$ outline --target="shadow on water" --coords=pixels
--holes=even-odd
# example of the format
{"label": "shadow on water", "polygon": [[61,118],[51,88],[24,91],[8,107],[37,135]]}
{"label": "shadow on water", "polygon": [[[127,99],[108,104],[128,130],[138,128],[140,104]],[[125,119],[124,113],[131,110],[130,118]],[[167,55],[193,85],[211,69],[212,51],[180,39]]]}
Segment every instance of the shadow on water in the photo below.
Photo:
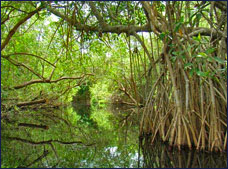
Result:
{"label": "shadow on water", "polygon": [[[72,168],[138,168],[177,167],[227,167],[226,158],[227,154],[215,154],[197,153],[193,151],[169,152],[167,146],[159,142],[153,145],[149,145],[149,140],[145,140],[141,143],[138,138],[139,134],[138,122],[139,120],[130,107],[112,105],[102,108],[94,106],[90,106],[83,104],[72,104],[72,106],[58,110],[37,110],[33,112],[29,111],[25,112],[19,112],[13,115],[9,123],[2,119],[1,125],[2,129],[1,153],[2,167],[25,167]],[[48,129],[32,128],[17,126],[20,121],[20,123],[41,124],[48,126]],[[12,121],[13,117],[17,122]]]}
{"label": "shadow on water", "polygon": [[195,150],[187,150],[185,149],[181,151],[175,150],[175,149],[171,151],[169,150],[169,146],[165,144],[158,140],[152,145],[150,143],[150,139],[145,139],[140,141],[141,148],[143,156],[143,167],[148,168],[226,168],[227,166],[227,154],[217,153],[198,152]]}

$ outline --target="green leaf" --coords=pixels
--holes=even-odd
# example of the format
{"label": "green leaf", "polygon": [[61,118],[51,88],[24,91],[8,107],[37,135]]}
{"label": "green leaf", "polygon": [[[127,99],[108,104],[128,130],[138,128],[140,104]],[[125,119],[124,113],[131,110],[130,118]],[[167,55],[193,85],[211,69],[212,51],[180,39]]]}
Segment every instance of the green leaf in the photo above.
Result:
{"label": "green leaf", "polygon": [[192,77],[195,71],[194,69],[191,69],[189,73],[190,77]]}
{"label": "green leaf", "polygon": [[215,50],[215,48],[210,48],[205,51],[206,54],[210,54],[214,52]]}
{"label": "green leaf", "polygon": [[209,56],[205,53],[201,52],[199,53],[198,53],[197,57],[201,57],[206,58]]}
{"label": "green leaf", "polygon": [[184,16],[181,16],[180,21],[178,22],[183,23],[184,21]]}
{"label": "green leaf", "polygon": [[176,51],[172,52],[173,55],[178,56],[179,54],[179,52],[174,52]]}
{"label": "green leaf", "polygon": [[176,32],[181,28],[179,27],[183,24],[181,23],[177,23],[175,28],[174,31],[175,32]]}
{"label": "green leaf", "polygon": [[223,69],[216,69],[220,72],[226,72],[226,68],[221,68]]}
{"label": "green leaf", "polygon": [[197,13],[196,16],[196,20],[200,20],[202,16],[200,13]]}
{"label": "green leaf", "polygon": [[212,57],[214,60],[221,64],[224,64],[225,62],[225,60],[223,60],[220,58],[216,57]]}
{"label": "green leaf", "polygon": [[203,72],[198,70],[196,73],[198,76],[203,77],[208,77],[209,76],[209,72]]}
{"label": "green leaf", "polygon": [[198,36],[198,40],[201,41],[201,36],[199,32]]}
{"label": "green leaf", "polygon": [[15,111],[19,111],[19,109],[15,104],[14,109]]}
{"label": "green leaf", "polygon": [[45,3],[41,1],[41,7],[44,7],[45,5]]}
{"label": "green leaf", "polygon": [[159,36],[159,37],[162,41],[166,35],[165,31],[164,33],[163,31]]}
{"label": "green leaf", "polygon": [[208,57],[207,59],[209,62],[213,62],[214,61],[213,57]]}
{"label": "green leaf", "polygon": [[190,70],[192,65],[193,67],[193,64],[191,63],[186,63],[188,64],[184,64],[184,69],[190,68]]}
{"label": "green leaf", "polygon": [[177,57],[176,56],[172,56],[171,58],[171,62],[174,63],[176,61]]}
{"label": "green leaf", "polygon": [[199,42],[201,42],[201,37],[200,32],[197,37],[193,37],[193,40],[195,40]]}

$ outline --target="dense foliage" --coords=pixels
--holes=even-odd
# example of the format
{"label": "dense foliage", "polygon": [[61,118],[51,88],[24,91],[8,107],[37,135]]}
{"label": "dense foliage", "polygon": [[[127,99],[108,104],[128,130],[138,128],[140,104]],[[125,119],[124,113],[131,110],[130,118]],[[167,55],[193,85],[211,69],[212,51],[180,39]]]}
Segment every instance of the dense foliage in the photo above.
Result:
{"label": "dense foliage", "polygon": [[[170,146],[177,146],[180,150],[182,146],[194,147],[198,149],[213,151],[225,151],[227,147],[227,16],[227,2],[221,1],[171,1],[157,1],[153,2],[133,1],[109,1],[101,2],[84,1],[80,2],[68,1],[25,1],[21,2],[1,1],[1,108],[2,112],[1,119],[5,125],[16,125],[20,122],[11,123],[15,113],[23,109],[32,110],[39,108],[57,108],[72,101],[74,95],[81,95],[85,100],[89,99],[89,104],[97,104],[101,106],[108,102],[128,104],[135,107],[133,116],[140,118],[140,137],[150,135],[153,142],[157,136],[164,141],[168,141]],[[102,118],[106,118],[105,112],[92,117],[98,121],[98,126],[108,126]],[[78,119],[72,115],[71,119]],[[13,136],[15,141],[19,137]],[[22,119],[16,118],[22,123]]]}

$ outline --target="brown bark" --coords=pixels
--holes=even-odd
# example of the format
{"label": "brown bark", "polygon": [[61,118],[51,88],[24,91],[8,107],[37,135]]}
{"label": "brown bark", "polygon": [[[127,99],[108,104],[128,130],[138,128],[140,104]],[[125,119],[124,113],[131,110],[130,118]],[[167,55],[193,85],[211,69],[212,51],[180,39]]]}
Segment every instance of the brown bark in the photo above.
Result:
{"label": "brown bark", "polygon": [[101,26],[91,26],[83,24],[74,20],[73,20],[67,16],[63,14],[51,7],[47,5],[46,6],[47,10],[49,11],[55,15],[61,18],[70,24],[74,26],[76,30],[81,31],[90,31],[94,32],[111,33],[118,33],[116,34],[124,33],[131,34],[132,30],[133,30],[136,32],[141,32],[150,30],[149,24],[146,24],[142,26],[132,25],[128,26],[122,25],[117,25],[113,26],[106,24],[101,24],[102,28],[99,27]]}

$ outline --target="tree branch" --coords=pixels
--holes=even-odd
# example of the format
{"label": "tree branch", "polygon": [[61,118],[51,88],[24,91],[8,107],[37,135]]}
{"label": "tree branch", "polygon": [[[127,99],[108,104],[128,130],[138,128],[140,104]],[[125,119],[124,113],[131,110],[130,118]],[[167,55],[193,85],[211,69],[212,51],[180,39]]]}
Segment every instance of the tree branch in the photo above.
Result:
{"label": "tree branch", "polygon": [[[131,31],[133,30],[136,32],[146,32],[151,31],[149,24],[143,25],[144,26],[129,25],[131,26],[125,25],[116,25],[112,26],[105,24],[100,26],[102,26],[102,33],[118,33],[116,34],[124,33],[128,33],[130,29]],[[82,24],[78,22],[76,22],[70,18],[68,16],[64,15],[55,9],[51,8],[47,3],[46,6],[47,10],[54,14],[55,15],[61,18],[67,22],[72,25],[76,28],[76,30],[80,31],[84,31],[99,32],[101,31],[100,27],[96,26],[91,26]],[[99,19],[99,16],[98,17]]]}
{"label": "tree branch", "polygon": [[15,60],[11,59],[8,55],[1,55],[2,57],[6,59],[11,63],[16,66],[21,66],[25,68],[41,79],[44,79],[44,77],[40,75],[40,74],[35,72],[34,70],[23,63],[20,63]]}
{"label": "tree branch", "polygon": [[152,66],[155,68],[155,65],[153,57],[151,56],[145,44],[138,34],[135,32],[134,31],[133,35],[139,42],[145,51],[150,61]]}
{"label": "tree branch", "polygon": [[71,142],[56,140],[52,140],[52,139],[45,141],[34,141],[21,138],[17,137],[4,137],[7,139],[11,140],[18,141],[34,145],[38,145],[49,144],[49,145],[53,142],[54,142],[67,145],[74,144],[82,144],[86,146],[90,146],[95,145],[95,143],[87,144],[83,144],[83,142],[81,141],[69,141]]}
{"label": "tree branch", "polygon": [[43,8],[41,7],[39,7],[39,8],[29,13],[26,17],[21,20],[12,28],[4,41],[1,46],[1,51],[4,49],[9,42],[12,37],[20,26],[33,16],[35,14]]}
{"label": "tree branch", "polygon": [[47,150],[43,152],[43,154],[33,161],[27,165],[25,166],[19,166],[16,168],[27,168],[39,161],[40,161],[44,158],[49,154],[49,151]]}
{"label": "tree branch", "polygon": [[121,87],[119,87],[119,90],[124,92],[128,97],[129,98],[133,101],[135,105],[137,105],[137,101],[128,93],[126,89],[122,84],[123,83],[120,83]]}
{"label": "tree branch", "polygon": [[26,53],[11,53],[13,54],[4,55],[5,59],[7,56],[7,58],[13,55],[26,55],[33,56],[42,60],[46,62],[52,66],[55,67],[55,65],[45,59],[40,56],[32,54]]}
{"label": "tree branch", "polygon": [[19,89],[27,86],[32,84],[39,83],[54,83],[64,80],[68,80],[72,79],[70,80],[80,79],[87,75],[89,75],[93,76],[93,74],[85,74],[79,77],[62,77],[58,79],[55,80],[39,79],[32,80],[20,85],[12,87],[15,89]]}
{"label": "tree branch", "polygon": [[46,99],[40,99],[40,100],[25,102],[21,102],[16,105],[19,107],[31,105],[43,103],[46,103]]}
{"label": "tree branch", "polygon": [[[157,12],[155,12],[155,8],[150,6],[148,2],[142,1],[141,3],[144,8],[146,12],[146,15],[149,20],[147,21],[149,21],[151,30],[157,35],[159,35],[163,30],[161,28],[159,21],[157,19],[157,15],[154,15],[159,13]],[[162,18],[163,20],[165,19],[163,18]]]}
{"label": "tree branch", "polygon": [[189,37],[193,36],[197,36],[199,33],[203,36],[209,36],[213,35],[211,36],[216,37],[220,36],[226,38],[227,38],[227,35],[222,32],[223,31],[213,29],[200,27],[201,28],[196,28],[188,35]]}
{"label": "tree branch", "polygon": [[227,2],[226,1],[222,2],[224,1],[216,1],[215,3],[215,7],[216,7],[225,12],[227,12]]}
{"label": "tree branch", "polygon": [[94,2],[89,1],[89,6],[90,6],[92,11],[99,22],[99,25],[100,23],[101,27],[105,27],[106,25],[106,24],[103,19],[103,18],[96,8],[96,5],[95,7]]}

